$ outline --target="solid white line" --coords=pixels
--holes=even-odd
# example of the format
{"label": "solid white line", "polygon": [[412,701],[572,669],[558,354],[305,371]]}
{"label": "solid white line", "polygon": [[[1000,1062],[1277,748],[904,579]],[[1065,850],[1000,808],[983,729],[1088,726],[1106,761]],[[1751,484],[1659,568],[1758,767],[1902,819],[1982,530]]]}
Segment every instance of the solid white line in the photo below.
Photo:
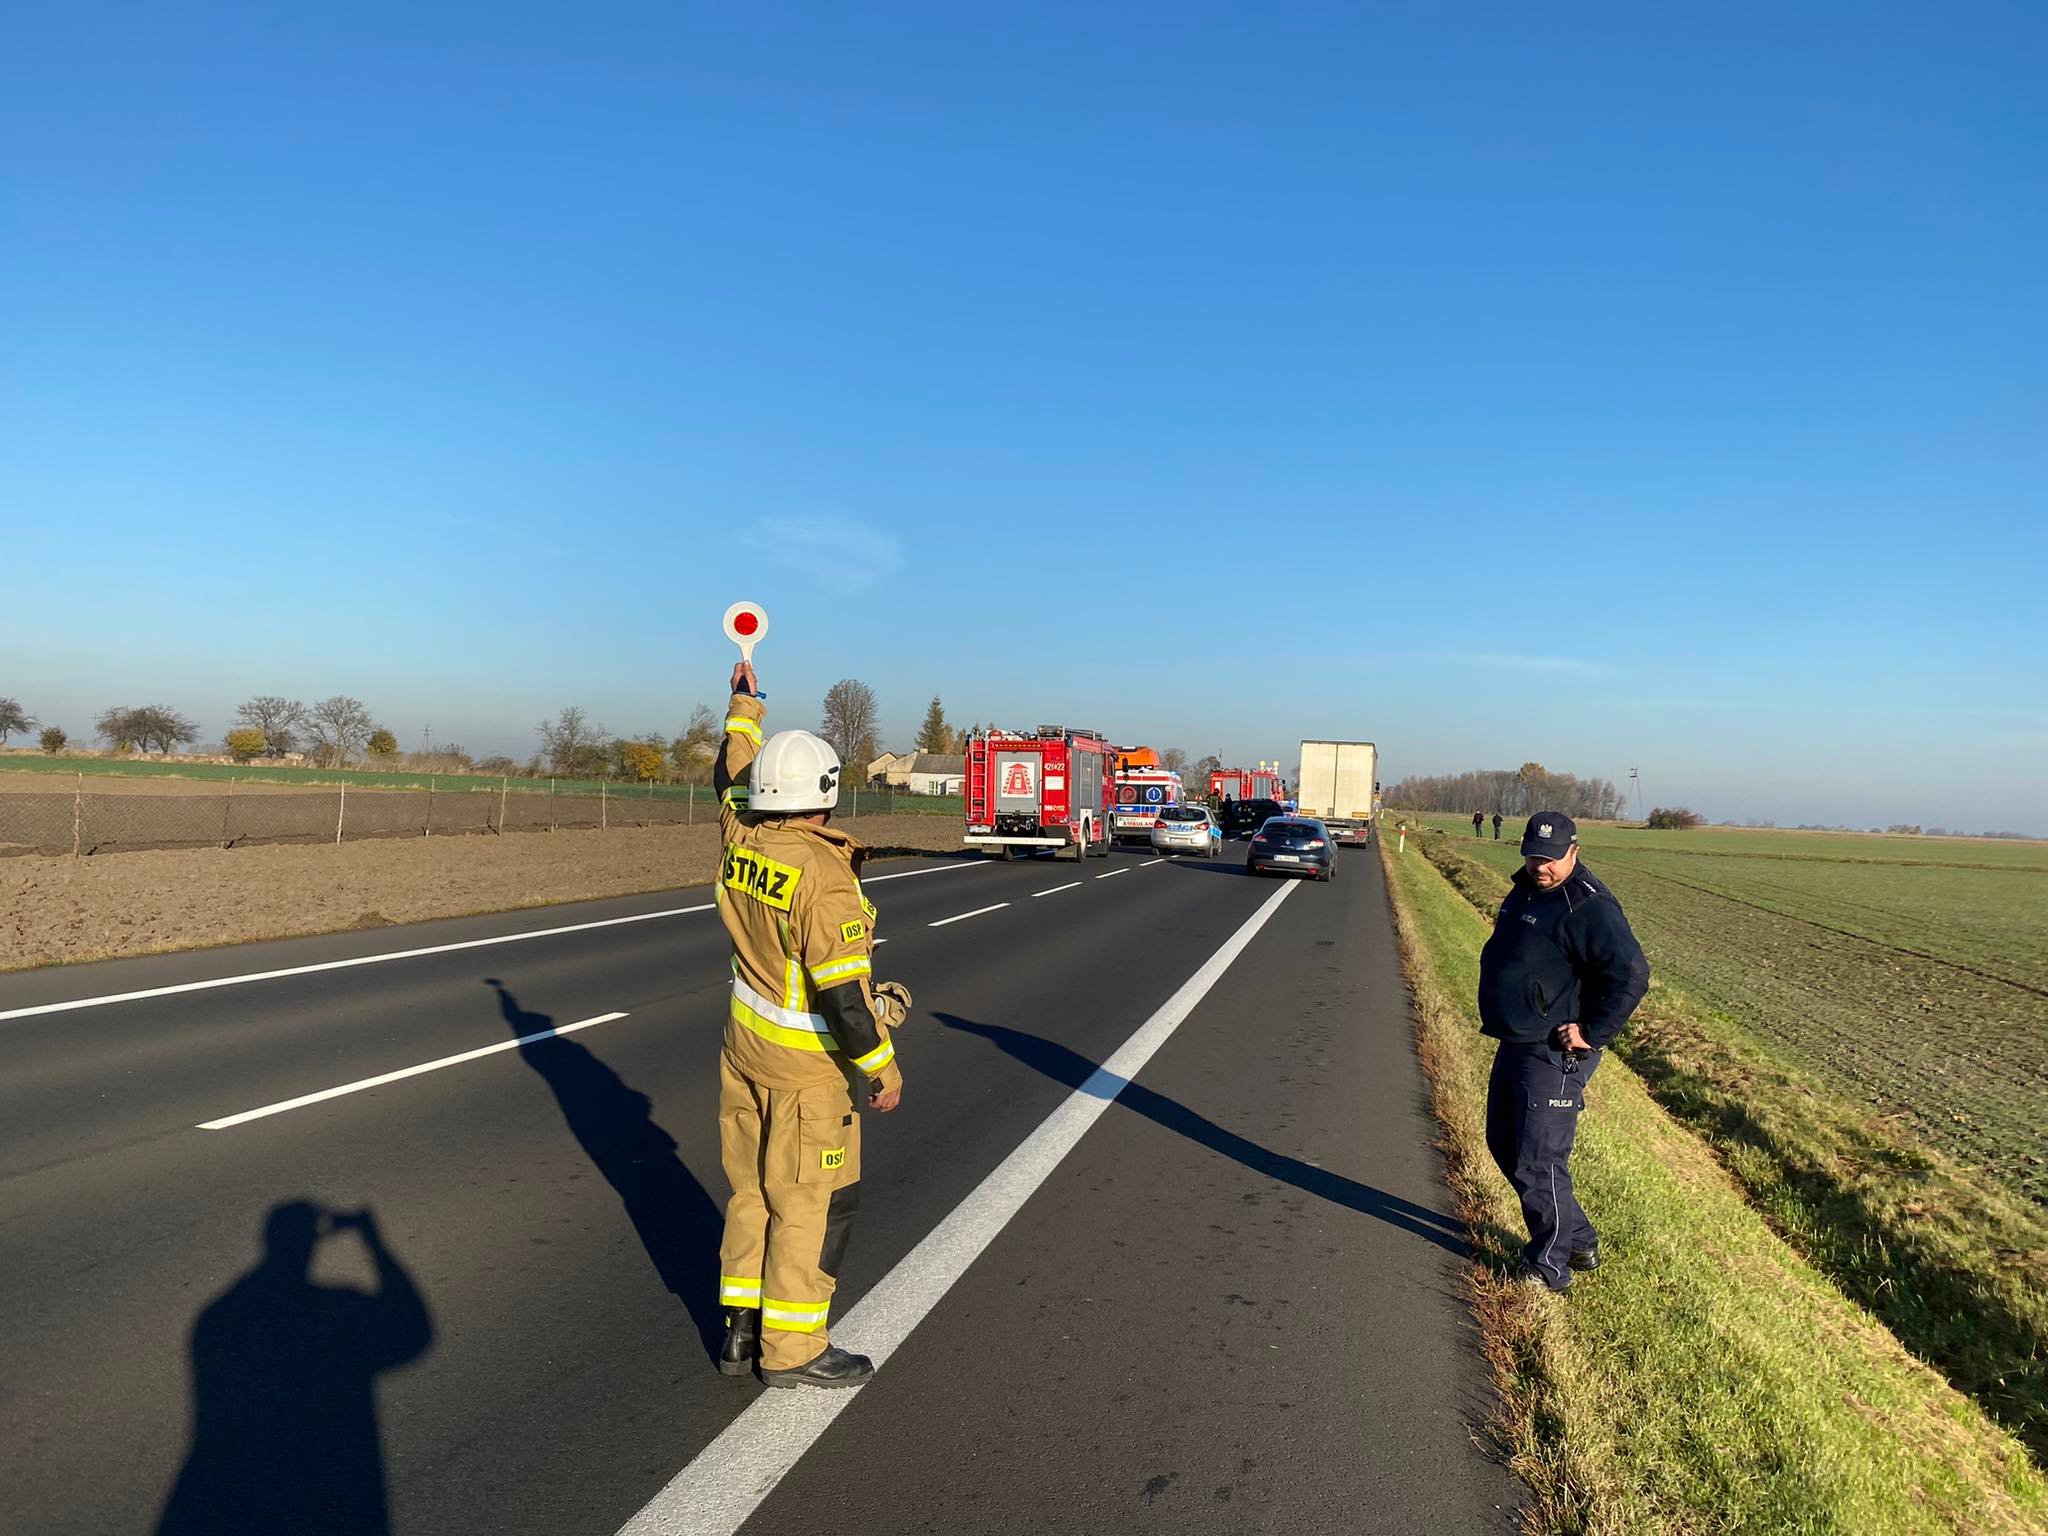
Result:
{"label": "solid white line", "polygon": [[1105,874],[1097,875],[1095,878],[1099,880],[1110,878],[1124,873],[1131,872],[1131,867],[1111,871]]}
{"label": "solid white line", "polygon": [[368,1078],[200,1124],[197,1129],[221,1130],[250,1121],[447,1067],[518,1047],[528,1043],[569,1033],[628,1016],[623,1012],[612,1012],[403,1069]]}
{"label": "solid white line", "polygon": [[[833,1328],[880,1367],[921,1322],[1216,983],[1293,890],[1291,882],[1279,888],[1196,973]],[[732,1536],[859,1393],[803,1390],[763,1393],[623,1528],[619,1536]]]}
{"label": "solid white line", "polygon": [[1079,887],[1084,882],[1076,881],[1032,894],[1034,899],[1045,895],[1054,894]]}
{"label": "solid white line", "polygon": [[1005,908],[1011,903],[1003,902],[929,923],[928,927],[936,928]]}
{"label": "solid white line", "polygon": [[[710,911],[714,904],[705,904],[393,952],[387,952],[327,962],[236,975],[0,1011],[0,1021],[179,994],[415,958]],[[863,885],[916,876],[986,866],[962,863],[863,878]]]}

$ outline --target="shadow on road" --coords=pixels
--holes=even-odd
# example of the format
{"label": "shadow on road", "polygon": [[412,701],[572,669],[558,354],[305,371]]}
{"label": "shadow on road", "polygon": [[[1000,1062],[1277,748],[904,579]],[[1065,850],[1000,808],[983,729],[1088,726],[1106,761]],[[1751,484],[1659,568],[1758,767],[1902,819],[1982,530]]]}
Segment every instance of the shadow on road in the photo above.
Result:
{"label": "shadow on road", "polygon": [[1001,1026],[980,1023],[942,1012],[933,1015],[943,1027],[985,1038],[1010,1056],[1055,1081],[1127,1107],[1163,1127],[1233,1160],[1250,1170],[1406,1231],[1464,1259],[1472,1255],[1460,1220],[1259,1145],[1221,1127],[1178,1102],[1110,1072],[1064,1046],[1035,1035]]}
{"label": "shadow on road", "polygon": [[[194,1440],[158,1523],[158,1536],[256,1532],[382,1536],[390,1527],[374,1378],[426,1354],[434,1336],[429,1311],[404,1267],[387,1251],[370,1212],[337,1213],[298,1199],[273,1207],[264,1225],[264,1253],[259,1263],[202,1311],[191,1333]],[[370,1255],[380,1282],[376,1293],[313,1284],[309,1270],[320,1241],[344,1231],[356,1232]]]}
{"label": "shadow on road", "polygon": [[[678,1155],[676,1142],[651,1116],[650,1098],[625,1084],[609,1066],[573,1038],[557,1036],[520,1045],[520,1057],[548,1084],[574,1137],[619,1198],[661,1280],[689,1312],[709,1357],[714,1358],[723,1341],[725,1321],[716,1293],[716,1262],[723,1229],[723,1212]],[[497,995],[502,1016],[516,1038],[554,1028],[552,1016],[524,1010],[500,980],[485,978]]]}

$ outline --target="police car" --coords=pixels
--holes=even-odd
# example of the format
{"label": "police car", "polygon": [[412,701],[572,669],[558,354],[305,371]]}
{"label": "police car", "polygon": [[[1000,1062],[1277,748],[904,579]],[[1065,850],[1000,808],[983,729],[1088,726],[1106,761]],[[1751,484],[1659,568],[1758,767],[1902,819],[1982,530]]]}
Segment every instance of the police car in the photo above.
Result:
{"label": "police car", "polygon": [[1150,833],[1150,842],[1154,850],[1164,853],[1190,852],[1213,858],[1222,850],[1223,833],[1212,813],[1202,805],[1179,805],[1162,808]]}

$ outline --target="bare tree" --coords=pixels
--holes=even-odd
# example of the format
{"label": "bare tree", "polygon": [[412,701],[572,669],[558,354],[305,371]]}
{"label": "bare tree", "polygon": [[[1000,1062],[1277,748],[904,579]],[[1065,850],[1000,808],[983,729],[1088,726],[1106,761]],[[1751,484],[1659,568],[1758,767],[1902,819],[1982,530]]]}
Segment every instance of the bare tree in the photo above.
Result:
{"label": "bare tree", "polygon": [[1183,749],[1176,747],[1168,747],[1159,752],[1160,766],[1170,772],[1185,775],[1188,768],[1188,757]]}
{"label": "bare tree", "polygon": [[17,701],[11,698],[0,698],[0,745],[4,745],[9,735],[15,732],[26,732],[34,728],[37,722],[26,714]]}
{"label": "bare tree", "polygon": [[543,752],[556,775],[577,776],[601,771],[606,759],[605,744],[609,734],[603,724],[594,724],[580,707],[569,706],[562,709],[553,721],[542,721],[536,728],[541,740]]}
{"label": "bare tree", "polygon": [[824,699],[820,733],[839,756],[842,766],[850,772],[852,782],[864,782],[867,765],[876,755],[878,705],[873,690],[864,683],[849,677],[832,685]]}
{"label": "bare tree", "polygon": [[153,705],[136,708],[116,706],[104,711],[95,722],[95,730],[116,752],[137,749],[170,753],[180,744],[197,741],[199,733],[197,725],[167,706]]}
{"label": "bare tree", "polygon": [[235,721],[240,724],[263,732],[266,750],[281,754],[295,749],[297,745],[296,732],[304,727],[308,715],[303,702],[278,696],[256,696],[244,702],[236,712]]}
{"label": "bare tree", "polygon": [[306,724],[324,764],[330,767],[342,767],[352,755],[364,747],[375,728],[371,715],[361,701],[349,696],[334,695],[315,704],[306,712]]}
{"label": "bare tree", "polygon": [[692,710],[687,722],[671,744],[670,753],[676,768],[686,783],[708,783],[718,746],[720,733],[716,717],[708,706],[700,704]]}

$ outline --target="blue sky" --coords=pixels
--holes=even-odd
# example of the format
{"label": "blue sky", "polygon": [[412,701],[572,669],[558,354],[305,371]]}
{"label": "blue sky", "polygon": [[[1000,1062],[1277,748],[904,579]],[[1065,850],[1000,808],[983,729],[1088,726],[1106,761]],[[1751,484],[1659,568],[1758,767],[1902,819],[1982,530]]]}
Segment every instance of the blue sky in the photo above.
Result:
{"label": "blue sky", "polygon": [[620,731],[675,728],[730,664],[717,618],[735,596],[765,603],[775,626],[760,658],[775,722],[809,724],[834,678],[873,684],[890,744],[905,744],[934,691],[958,720],[1083,721],[1124,740],[1291,761],[1303,735],[1376,738],[1387,776],[1524,762],[1619,778],[1639,764],[1650,796],[1722,816],[2047,829],[2048,486],[2048,10],[2016,4],[1657,7],[1617,5],[691,6],[46,7],[16,16],[0,70],[0,504],[11,578],[0,604],[0,692],[80,735],[106,703],[172,702],[216,735],[246,695],[356,693],[394,730],[524,755],[538,718],[574,701]]}

